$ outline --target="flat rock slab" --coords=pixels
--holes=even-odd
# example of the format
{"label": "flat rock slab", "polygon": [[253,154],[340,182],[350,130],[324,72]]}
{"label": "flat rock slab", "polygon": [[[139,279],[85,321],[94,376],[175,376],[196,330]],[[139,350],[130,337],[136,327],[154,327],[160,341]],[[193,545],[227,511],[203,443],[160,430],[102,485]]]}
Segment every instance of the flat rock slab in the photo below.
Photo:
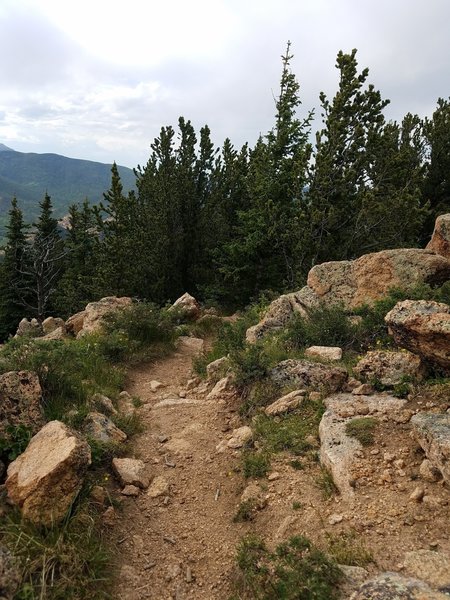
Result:
{"label": "flat rock slab", "polygon": [[345,383],[348,377],[348,373],[345,369],[338,367],[309,361],[300,359],[289,359],[281,362],[272,369],[269,374],[271,379],[275,382],[284,385],[292,384],[302,388],[325,389],[331,392],[339,391]]}
{"label": "flat rock slab", "polygon": [[420,413],[413,416],[411,419],[414,437],[423,449],[432,466],[439,470],[447,484],[450,484],[450,414]]}
{"label": "flat rock slab", "polygon": [[20,508],[24,517],[36,524],[50,525],[61,520],[66,514],[82,485],[85,473],[91,462],[90,448],[86,441],[59,421],[52,421],[45,425],[31,440],[24,453],[8,466],[6,485],[9,498]]}
{"label": "flat rock slab", "polygon": [[295,390],[278,399],[264,409],[265,414],[269,416],[274,416],[286,413],[295,409],[298,408],[305,398],[306,392],[305,390]]}

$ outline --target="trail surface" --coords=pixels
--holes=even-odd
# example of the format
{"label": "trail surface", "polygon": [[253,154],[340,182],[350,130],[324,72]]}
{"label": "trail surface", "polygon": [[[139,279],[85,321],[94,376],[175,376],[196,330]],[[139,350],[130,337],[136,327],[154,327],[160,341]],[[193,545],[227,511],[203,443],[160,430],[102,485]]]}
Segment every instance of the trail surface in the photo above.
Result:
{"label": "trail surface", "polygon": [[[114,597],[123,600],[137,600],[147,598],[163,600],[170,599],[223,600],[230,595],[230,583],[237,543],[245,531],[245,525],[232,523],[238,501],[239,476],[232,471],[237,459],[233,455],[216,453],[215,448],[229,426],[229,419],[234,417],[224,402],[205,400],[188,391],[185,398],[186,383],[191,378],[192,359],[199,350],[198,344],[181,343],[174,355],[159,362],[134,369],[129,374],[128,393],[140,397],[143,404],[140,410],[145,431],[134,439],[133,455],[145,462],[152,477],[159,478],[161,494],[151,498],[152,486],[136,498],[124,498],[117,525],[113,533],[119,545],[121,566],[118,576]],[[152,379],[165,385],[155,393],[150,386]]]}

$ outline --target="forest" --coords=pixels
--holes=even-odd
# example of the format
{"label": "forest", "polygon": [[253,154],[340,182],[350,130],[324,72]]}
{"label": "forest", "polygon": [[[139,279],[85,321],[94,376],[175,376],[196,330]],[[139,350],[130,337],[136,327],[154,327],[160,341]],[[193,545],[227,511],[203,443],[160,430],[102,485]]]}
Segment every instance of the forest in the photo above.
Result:
{"label": "forest", "polygon": [[310,267],[323,261],[354,259],[362,254],[388,248],[420,246],[429,238],[436,215],[450,211],[450,99],[439,99],[431,117],[406,114],[401,122],[388,121],[383,112],[389,102],[369,81],[369,70],[358,68],[357,51],[337,53],[338,87],[332,99],[321,93],[318,131],[313,111],[302,114],[300,84],[291,69],[292,54],[289,43],[283,57],[273,128],[258,139],[254,147],[235,148],[227,138],[220,149],[214,146],[207,124],[197,132],[190,121],[180,116],[177,129],[164,125],[151,145],[149,162],[136,168],[137,190],[124,194],[117,166],[113,164],[110,187],[99,206],[85,203],[69,207],[69,227],[63,236],[53,213],[51,197],[47,193],[40,204],[40,215],[34,224],[26,224],[17,201],[12,199],[3,261],[0,266],[0,335],[3,340],[15,332],[18,323],[24,316],[42,319],[50,314],[65,317],[80,310],[90,301],[109,295],[126,295],[163,305],[187,291],[206,303],[234,311],[263,295],[300,288]]}

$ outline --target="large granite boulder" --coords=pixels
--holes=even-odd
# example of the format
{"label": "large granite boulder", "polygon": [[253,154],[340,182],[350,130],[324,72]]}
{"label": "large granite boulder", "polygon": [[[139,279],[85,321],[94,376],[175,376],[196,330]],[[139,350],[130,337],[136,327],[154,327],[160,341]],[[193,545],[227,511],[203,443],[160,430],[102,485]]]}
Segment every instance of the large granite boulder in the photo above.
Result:
{"label": "large granite boulder", "polygon": [[407,300],[399,303],[386,315],[385,320],[397,344],[450,372],[450,305],[425,300],[415,301]]}
{"label": "large granite boulder", "polygon": [[86,441],[59,421],[51,421],[44,426],[31,440],[24,453],[8,466],[6,487],[9,499],[20,508],[24,517],[34,523],[48,526],[63,519],[81,488],[86,470],[91,462],[90,448]]}
{"label": "large granite boulder", "polygon": [[6,431],[8,426],[24,426],[30,429],[32,433],[36,433],[44,423],[41,403],[42,397],[42,391],[37,374],[27,371],[12,371],[0,375],[0,438],[9,436]]}
{"label": "large granite boulder", "polygon": [[84,310],[71,316],[66,322],[65,325],[67,332],[79,338],[87,334],[95,332],[100,330],[103,324],[104,317],[118,310],[122,310],[132,304],[132,299],[128,297],[116,297],[106,297],[96,302],[89,303]]}
{"label": "large granite boulder", "polygon": [[201,315],[201,311],[200,306],[196,299],[188,293],[185,294],[176,300],[169,310],[176,311],[185,319],[190,321],[194,321],[198,319]]}
{"label": "large granite boulder", "polygon": [[382,251],[365,255],[353,261],[336,261],[324,263],[313,267],[308,274],[307,285],[317,296],[319,300],[327,305],[340,305],[349,311],[366,303],[370,303],[385,296],[391,288],[398,288],[407,289],[421,283],[426,283],[436,285],[441,284],[450,278],[450,260],[427,250],[415,249],[396,249]]}
{"label": "large granite boulder", "polygon": [[348,377],[347,371],[343,368],[325,364],[313,362],[301,359],[288,359],[281,362],[269,371],[269,375],[272,380],[281,385],[294,385],[299,388],[308,388],[318,390],[324,389],[329,392],[335,392],[341,389],[345,383]]}
{"label": "large granite boulder", "polygon": [[426,372],[426,367],[418,356],[409,352],[402,351],[375,350],[377,351],[369,351],[357,364],[353,369],[356,376],[364,381],[371,381],[376,380],[385,386],[394,386],[402,382],[406,376],[420,381],[424,376]]}
{"label": "large granite boulder", "polygon": [[434,230],[430,241],[425,249],[450,259],[450,214],[444,214],[437,217]]}
{"label": "large granite boulder", "polygon": [[247,330],[246,337],[247,342],[254,343],[261,339],[267,334],[279,330],[286,325],[293,315],[297,313],[304,317],[307,316],[307,311],[318,304],[318,297],[306,286],[299,291],[281,296],[270,304],[262,320],[256,325],[251,327]]}
{"label": "large granite boulder", "polygon": [[450,485],[450,414],[422,413],[418,413],[412,417],[411,421],[413,428],[413,435],[425,452],[427,458],[430,462],[431,466],[439,470],[442,475],[444,480]]}

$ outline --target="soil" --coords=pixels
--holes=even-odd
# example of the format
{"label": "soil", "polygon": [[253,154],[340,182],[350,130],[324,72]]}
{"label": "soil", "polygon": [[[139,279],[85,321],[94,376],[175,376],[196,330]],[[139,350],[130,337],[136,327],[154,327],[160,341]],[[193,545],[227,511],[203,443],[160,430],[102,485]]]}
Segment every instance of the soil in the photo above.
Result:
{"label": "soil", "polygon": [[[198,351],[197,345],[181,344],[175,354],[156,363],[135,368],[130,372],[127,391],[143,401],[139,409],[145,430],[134,438],[132,455],[145,461],[150,477],[162,476],[169,486],[161,496],[151,497],[145,490],[135,499],[118,495],[122,499],[111,534],[121,554],[114,597],[121,600],[157,599],[225,600],[231,596],[236,575],[235,556],[240,539],[248,532],[259,534],[271,547],[295,534],[304,534],[326,551],[334,540],[343,552],[347,548],[342,534],[351,533],[350,550],[364,547],[374,560],[364,567],[371,573],[388,570],[401,571],[404,552],[421,549],[437,549],[450,553],[449,524],[449,490],[439,482],[431,483],[420,480],[418,473],[423,456],[411,436],[409,424],[397,424],[387,420],[377,428],[374,445],[363,450],[355,467],[356,484],[354,501],[350,503],[337,496],[326,499],[319,485],[322,473],[314,454],[302,460],[304,468],[296,471],[291,464],[292,456],[280,454],[272,459],[271,476],[259,482],[268,502],[251,522],[233,523],[246,482],[240,471],[240,451],[228,449],[222,453],[216,452],[216,446],[230,435],[232,429],[241,425],[237,412],[238,399],[227,397],[208,400],[194,389],[182,397],[192,374],[192,359]],[[409,497],[418,484],[424,488],[428,502],[416,502]],[[165,385],[156,392],[151,392],[150,383],[154,379]]]}

